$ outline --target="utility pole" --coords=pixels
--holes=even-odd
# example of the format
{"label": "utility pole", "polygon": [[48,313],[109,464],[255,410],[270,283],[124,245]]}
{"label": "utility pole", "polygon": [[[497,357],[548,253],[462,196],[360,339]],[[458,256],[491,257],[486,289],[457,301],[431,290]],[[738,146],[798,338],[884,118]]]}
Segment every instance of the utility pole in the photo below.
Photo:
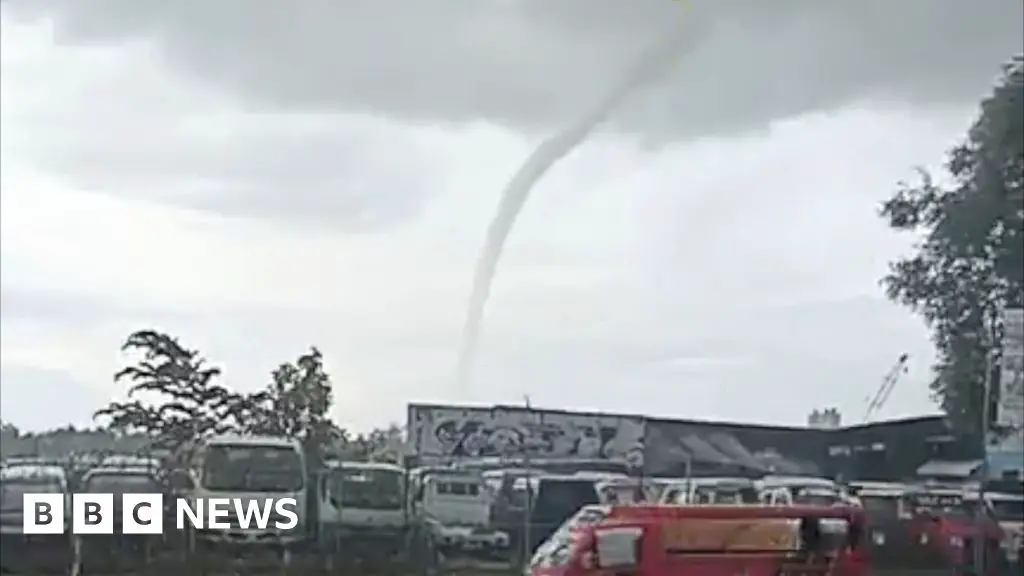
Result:
{"label": "utility pole", "polygon": [[[530,440],[525,438],[520,447],[523,451],[523,457],[522,462],[525,469],[526,499],[523,523],[523,540],[522,544],[523,564],[524,568],[528,567],[532,557],[531,543],[532,537],[531,524],[534,501],[534,497],[532,467],[530,448],[528,444]],[[528,415],[532,416],[532,409],[530,397],[524,394],[524,404]]]}
{"label": "utility pole", "polygon": [[984,328],[987,336],[984,340],[986,346],[985,353],[983,387],[983,401],[981,417],[981,430],[980,439],[982,460],[979,472],[979,480],[978,499],[976,511],[976,524],[977,534],[974,540],[973,555],[974,572],[980,575],[985,573],[985,554],[987,546],[986,537],[988,519],[986,495],[986,484],[990,472],[988,453],[989,435],[992,421],[991,408],[993,397],[993,375],[995,366],[996,336],[996,314],[991,307],[986,307],[986,312],[983,316]]}

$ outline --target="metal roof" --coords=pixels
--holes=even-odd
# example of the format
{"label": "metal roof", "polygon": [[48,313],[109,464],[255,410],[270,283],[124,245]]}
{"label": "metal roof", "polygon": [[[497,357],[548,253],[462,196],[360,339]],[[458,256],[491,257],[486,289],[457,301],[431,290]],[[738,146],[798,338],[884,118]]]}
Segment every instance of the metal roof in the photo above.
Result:
{"label": "metal roof", "polygon": [[982,460],[954,461],[933,460],[927,462],[918,468],[916,474],[922,477],[935,477],[939,476],[961,478],[969,478],[976,474],[980,469],[982,465]]}

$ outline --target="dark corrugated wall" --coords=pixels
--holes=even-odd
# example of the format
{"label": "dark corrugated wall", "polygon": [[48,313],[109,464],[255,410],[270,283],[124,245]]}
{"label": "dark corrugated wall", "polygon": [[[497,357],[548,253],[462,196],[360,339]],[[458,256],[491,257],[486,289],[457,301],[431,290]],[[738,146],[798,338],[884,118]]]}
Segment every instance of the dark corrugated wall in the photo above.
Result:
{"label": "dark corrugated wall", "polygon": [[831,430],[743,425],[739,424],[648,419],[645,432],[645,473],[652,476],[672,476],[685,474],[688,468],[696,475],[708,476],[730,474],[805,474],[850,479],[909,479],[921,465],[932,459],[962,459],[979,457],[971,439],[954,435],[942,417],[935,416],[877,423]]}

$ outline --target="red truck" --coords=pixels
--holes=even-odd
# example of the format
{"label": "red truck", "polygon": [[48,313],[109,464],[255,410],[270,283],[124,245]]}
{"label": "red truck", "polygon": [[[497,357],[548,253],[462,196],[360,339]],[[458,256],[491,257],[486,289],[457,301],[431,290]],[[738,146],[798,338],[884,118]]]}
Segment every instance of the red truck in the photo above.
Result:
{"label": "red truck", "polygon": [[617,576],[624,573],[633,576],[825,576],[863,576],[869,572],[862,544],[864,520],[860,509],[851,507],[812,507],[631,505],[608,507],[604,517],[576,523],[556,532],[536,553],[529,569],[530,576]]}

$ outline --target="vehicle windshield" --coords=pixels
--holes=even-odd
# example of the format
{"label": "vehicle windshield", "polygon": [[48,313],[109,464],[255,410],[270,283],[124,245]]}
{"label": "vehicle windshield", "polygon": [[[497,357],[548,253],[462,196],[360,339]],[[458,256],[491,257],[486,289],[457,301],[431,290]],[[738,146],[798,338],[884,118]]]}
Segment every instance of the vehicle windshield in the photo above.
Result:
{"label": "vehicle windshield", "polygon": [[305,472],[299,452],[290,447],[242,445],[216,445],[208,448],[205,455],[202,482],[204,488],[214,491],[266,492],[294,492],[302,489],[304,485]]}
{"label": "vehicle windshield", "polygon": [[859,498],[862,506],[868,517],[875,518],[892,518],[898,516],[899,512],[899,497],[886,495],[861,495]]}
{"label": "vehicle windshield", "polygon": [[402,472],[393,470],[344,468],[332,471],[331,482],[331,494],[334,501],[344,507],[381,510],[401,509],[403,505],[405,480]]}
{"label": "vehicle windshield", "polygon": [[694,490],[694,495],[695,503],[702,504],[736,505],[751,504],[755,504],[759,502],[759,496],[757,490],[752,486],[747,487],[741,486],[718,486],[711,485],[707,486],[697,486]]}
{"label": "vehicle windshield", "polygon": [[600,503],[595,484],[584,480],[542,480],[539,488],[532,515],[534,521],[541,523],[555,523],[560,524],[573,515],[582,507]]}
{"label": "vehicle windshield", "polygon": [[21,512],[23,507],[23,498],[25,494],[48,493],[58,493],[62,491],[60,482],[53,479],[30,480],[22,479],[15,480],[5,479],[0,484],[0,512]]}
{"label": "vehicle windshield", "polygon": [[477,482],[469,481],[463,481],[444,479],[438,479],[435,483],[436,491],[437,495],[471,497],[478,497],[483,491],[481,490],[482,484]]}
{"label": "vehicle windshield", "polygon": [[1013,522],[1024,522],[1024,499],[1019,500],[1015,499],[1011,500],[996,500],[991,503],[991,509],[994,516],[998,521]]}
{"label": "vehicle windshield", "polygon": [[135,494],[155,493],[160,491],[160,487],[153,477],[145,474],[117,473],[92,474],[85,483],[84,491],[92,493]]}
{"label": "vehicle windshield", "polygon": [[826,490],[802,490],[795,492],[793,502],[799,504],[813,506],[832,506],[843,501],[839,493]]}

